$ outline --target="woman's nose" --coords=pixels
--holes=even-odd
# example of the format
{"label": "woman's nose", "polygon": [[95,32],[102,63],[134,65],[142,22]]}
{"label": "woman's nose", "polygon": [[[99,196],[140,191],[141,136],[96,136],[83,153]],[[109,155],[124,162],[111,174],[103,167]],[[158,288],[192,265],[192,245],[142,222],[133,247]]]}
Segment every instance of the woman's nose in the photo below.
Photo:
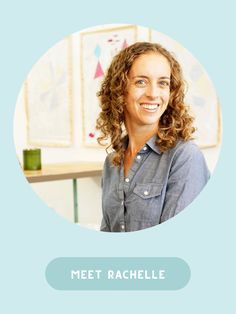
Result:
{"label": "woman's nose", "polygon": [[150,97],[150,98],[154,99],[159,97],[161,92],[159,86],[155,84],[149,84],[146,90],[146,96]]}

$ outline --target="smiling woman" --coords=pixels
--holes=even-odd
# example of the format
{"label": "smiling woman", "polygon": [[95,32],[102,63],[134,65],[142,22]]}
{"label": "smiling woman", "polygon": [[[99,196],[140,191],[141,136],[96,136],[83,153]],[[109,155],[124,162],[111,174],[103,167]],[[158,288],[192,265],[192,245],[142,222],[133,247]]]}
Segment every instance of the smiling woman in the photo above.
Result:
{"label": "smiling woman", "polygon": [[203,155],[191,139],[194,131],[193,120],[184,101],[184,82],[180,65],[171,53],[158,44],[140,42],[122,50],[112,61],[98,94],[102,110],[97,121],[97,129],[101,130],[102,135],[98,138],[99,144],[105,139],[110,138],[113,151],[106,159],[103,171],[103,196],[102,200],[103,216],[101,230],[114,232],[127,231],[135,231],[157,225],[174,216],[192,202],[202,189],[210,177]]}
{"label": "smiling woman", "polygon": [[133,162],[134,157],[146,140],[148,140],[153,134],[157,134],[158,128],[158,122],[168,105],[170,94],[170,79],[171,71],[170,66],[166,58],[159,54],[153,53],[147,53],[149,54],[144,54],[135,60],[128,75],[127,94],[125,98],[124,115],[125,126],[130,137],[130,139],[134,139],[133,143],[131,140],[127,150],[125,151],[124,168],[125,175],[127,175],[130,167]]}
{"label": "smiling woman", "polygon": [[157,132],[158,124],[158,120],[166,109],[169,101],[170,93],[170,79],[171,71],[170,66],[166,58],[161,55],[153,53],[149,53],[141,56],[135,60],[128,75],[127,94],[125,100],[124,112],[125,118],[125,123],[128,133],[137,131],[140,133],[145,134]]}

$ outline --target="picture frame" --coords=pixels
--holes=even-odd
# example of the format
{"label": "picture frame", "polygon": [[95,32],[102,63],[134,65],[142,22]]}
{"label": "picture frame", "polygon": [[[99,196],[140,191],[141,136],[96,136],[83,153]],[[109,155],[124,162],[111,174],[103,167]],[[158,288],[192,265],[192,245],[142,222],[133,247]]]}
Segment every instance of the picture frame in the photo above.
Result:
{"label": "picture frame", "polygon": [[218,97],[217,96],[213,85],[204,68],[194,56],[190,52],[177,42],[162,33],[150,29],[149,34],[149,41],[158,43],[172,53],[179,62],[182,68],[184,78],[186,82],[186,92],[185,99],[186,103],[190,108],[191,113],[195,119],[194,125],[196,129],[194,135],[194,139],[197,145],[201,148],[209,148],[218,146],[221,141],[222,126],[221,121],[221,111]]}
{"label": "picture frame", "polygon": [[73,132],[72,96],[72,54],[71,39],[69,35],[46,52],[33,67],[24,83],[24,98],[27,126],[27,142],[29,146],[37,146],[66,147],[71,146],[73,138]]}
{"label": "picture frame", "polygon": [[122,49],[136,42],[137,38],[137,26],[133,25],[107,28],[86,32],[82,32],[80,35],[80,51],[81,85],[81,99],[82,109],[83,131],[83,145],[89,147],[100,147],[97,142],[98,133],[96,130],[96,122],[100,109],[97,94],[100,88],[102,80],[113,57]]}

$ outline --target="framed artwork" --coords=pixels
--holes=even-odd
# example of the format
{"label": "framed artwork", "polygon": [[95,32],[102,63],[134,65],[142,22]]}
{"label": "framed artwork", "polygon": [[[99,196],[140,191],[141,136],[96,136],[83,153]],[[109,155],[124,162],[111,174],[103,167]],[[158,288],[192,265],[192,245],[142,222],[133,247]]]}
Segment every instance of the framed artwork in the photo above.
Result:
{"label": "framed artwork", "polygon": [[181,45],[167,36],[154,30],[150,30],[149,37],[150,42],[155,42],[160,44],[165,48],[173,53],[173,54],[182,66],[184,78],[186,81],[186,86],[187,90],[186,95],[186,102],[190,107],[192,113],[195,118],[195,126],[197,130],[195,134],[194,133],[195,141],[199,147],[204,148],[217,146],[220,142],[221,138],[221,115],[219,102],[213,85],[202,65]]}
{"label": "framed artwork", "polygon": [[71,42],[71,38],[67,37],[51,48],[47,52],[34,66],[30,72],[24,84],[24,95],[27,123],[27,140],[29,145],[34,146],[70,146],[72,143],[72,61],[71,57],[72,51]]}
{"label": "framed artwork", "polygon": [[80,34],[81,71],[81,99],[82,105],[83,127],[83,142],[85,146],[98,146],[96,139],[98,135],[95,128],[98,115],[100,110],[99,103],[97,96],[97,92],[99,91],[101,83],[107,68],[110,64],[112,59],[119,51],[136,42],[137,36],[137,27],[132,25],[128,26],[102,29],[97,31],[84,32]]}

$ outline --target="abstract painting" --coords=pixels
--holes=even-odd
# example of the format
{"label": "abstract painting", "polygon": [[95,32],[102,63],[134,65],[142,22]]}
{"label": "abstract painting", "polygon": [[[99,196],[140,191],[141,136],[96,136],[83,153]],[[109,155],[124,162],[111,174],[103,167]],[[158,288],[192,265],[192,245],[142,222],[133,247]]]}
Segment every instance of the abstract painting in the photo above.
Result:
{"label": "abstract painting", "polygon": [[34,146],[70,146],[72,142],[72,78],[71,41],[69,37],[67,37],[47,51],[34,66],[30,72],[25,82],[24,86],[25,102],[27,121],[27,130],[28,144]]}
{"label": "abstract painting", "polygon": [[101,83],[105,73],[113,57],[121,50],[134,43],[137,37],[137,27],[132,25],[130,26],[124,26],[112,28],[107,28],[95,31],[81,33],[80,37],[81,43],[80,47],[81,59],[81,99],[83,111],[83,142],[85,146],[98,146],[96,139],[98,134],[95,129],[96,123],[96,119],[98,116],[100,109],[97,94],[100,88]]}
{"label": "abstract painting", "polygon": [[221,114],[219,102],[213,85],[211,81],[203,67],[190,52],[177,42],[165,35],[154,30],[150,30],[150,36],[149,40],[160,44],[168,50],[171,51],[182,66],[184,78],[186,82],[186,97],[185,95],[186,102],[190,107],[192,113],[195,118],[195,126],[197,130],[194,135],[195,141],[201,148],[205,148],[217,146],[219,144],[221,137]]}

